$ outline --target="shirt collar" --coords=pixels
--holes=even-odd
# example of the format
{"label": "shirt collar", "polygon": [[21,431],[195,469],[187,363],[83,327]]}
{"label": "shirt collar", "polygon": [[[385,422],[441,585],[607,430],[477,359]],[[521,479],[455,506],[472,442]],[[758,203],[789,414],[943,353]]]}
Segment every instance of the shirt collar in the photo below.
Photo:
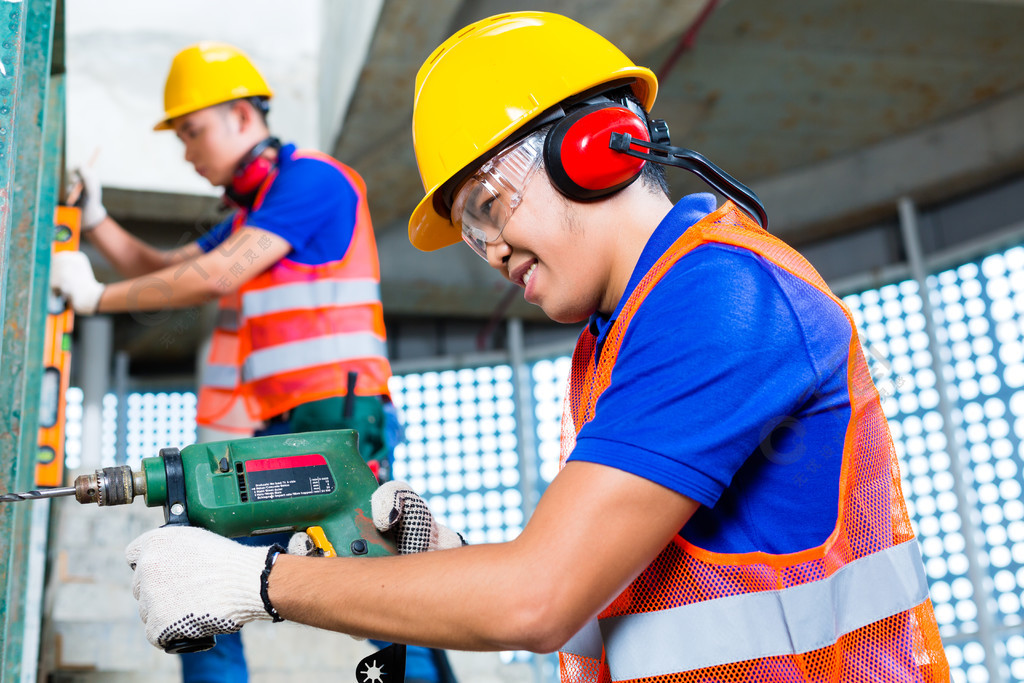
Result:
{"label": "shirt collar", "polygon": [[282,146],[278,151],[278,155],[276,163],[278,165],[286,164],[291,161],[293,155],[296,149],[296,145],[291,143]]}

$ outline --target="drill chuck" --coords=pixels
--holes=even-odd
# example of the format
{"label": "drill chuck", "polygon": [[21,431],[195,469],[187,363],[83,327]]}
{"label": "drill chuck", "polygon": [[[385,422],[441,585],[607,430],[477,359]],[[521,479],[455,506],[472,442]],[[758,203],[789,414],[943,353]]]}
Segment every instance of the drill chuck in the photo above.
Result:
{"label": "drill chuck", "polygon": [[75,481],[75,497],[81,503],[95,503],[101,506],[121,505],[131,503],[136,496],[146,494],[146,481],[142,472],[133,472],[129,466],[118,466],[99,469],[94,474],[78,476]]}

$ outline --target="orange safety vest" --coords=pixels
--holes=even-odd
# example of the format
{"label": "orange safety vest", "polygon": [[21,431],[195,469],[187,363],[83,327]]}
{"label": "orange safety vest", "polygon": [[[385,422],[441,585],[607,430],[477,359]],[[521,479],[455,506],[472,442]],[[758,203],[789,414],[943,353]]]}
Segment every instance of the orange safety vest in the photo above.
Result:
{"label": "orange safety vest", "polygon": [[852,317],[809,263],[793,249],[763,230],[729,202],[687,230],[666,252],[630,295],[595,362],[595,337],[584,331],[575,350],[563,418],[561,466],[573,449],[579,428],[592,418],[598,398],[612,381],[612,370],[630,321],[653,287],[677,261],[702,243],[723,243],[748,249],[820,290],[844,310],[852,330],[847,363],[851,413],[845,441],[840,481],[840,503],[836,527],[822,545],[796,553],[776,555],[760,552],[726,554],[706,551],[677,536],[638,578],[559,652],[562,683],[626,681],[692,682],[859,681],[949,681],[949,672],[930,600],[921,556],[901,493],[898,463],[877,392],[868,372]]}
{"label": "orange safety vest", "polygon": [[[388,395],[387,381],[391,374],[386,354],[386,338],[380,294],[380,279],[378,255],[362,178],[353,170],[330,157],[314,151],[295,152],[294,158],[315,157],[337,168],[357,190],[359,197],[356,222],[349,248],[342,259],[318,265],[301,264],[284,258],[221,300],[208,359],[201,374],[196,420],[202,425],[238,433],[251,433],[261,422],[304,403],[345,394],[348,371],[358,372],[355,394],[365,396]],[[275,169],[263,184],[253,205],[258,208],[277,174]],[[245,226],[248,212],[240,209],[233,218],[233,232]]]}

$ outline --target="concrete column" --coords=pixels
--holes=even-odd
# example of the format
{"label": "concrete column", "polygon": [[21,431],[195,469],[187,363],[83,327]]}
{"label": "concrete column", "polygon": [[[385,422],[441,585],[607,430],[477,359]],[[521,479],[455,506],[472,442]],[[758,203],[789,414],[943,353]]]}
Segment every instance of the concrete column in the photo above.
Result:
{"label": "concrete column", "polygon": [[79,327],[80,339],[78,357],[73,361],[80,369],[81,388],[83,392],[82,447],[80,469],[93,470],[101,467],[102,455],[102,421],[103,399],[110,386],[110,363],[113,347],[113,320],[107,316],[78,317],[75,324]]}
{"label": "concrete column", "polygon": [[126,351],[118,351],[114,359],[113,382],[113,390],[116,397],[118,406],[116,423],[115,444],[115,455],[113,463],[105,463],[105,466],[127,464],[127,439],[128,410],[127,401],[128,397],[129,369],[130,358]]}
{"label": "concrete column", "polygon": [[520,486],[524,523],[528,520],[536,505],[538,496],[537,483],[539,469],[536,448],[536,431],[533,411],[532,390],[533,384],[525,358],[522,320],[518,318],[509,318],[507,325],[507,342],[510,364],[512,368],[519,458]]}
{"label": "concrete column", "polygon": [[983,647],[990,682],[1003,681],[1000,671],[1000,657],[996,650],[993,634],[994,620],[989,608],[989,591],[986,587],[987,578],[979,563],[980,551],[976,536],[980,535],[973,513],[975,509],[971,489],[964,483],[970,481],[965,473],[969,466],[961,448],[953,416],[953,408],[945,375],[946,365],[943,355],[945,348],[938,337],[927,277],[926,265],[921,246],[916,207],[910,198],[904,197],[897,202],[901,231],[911,272],[918,285],[929,343],[929,347],[939,400],[939,410],[943,419],[943,430],[953,478],[953,488],[957,501],[957,511],[961,519],[961,531],[965,544],[965,554],[968,560],[968,577],[974,588],[973,598],[977,611],[978,630],[976,636]]}

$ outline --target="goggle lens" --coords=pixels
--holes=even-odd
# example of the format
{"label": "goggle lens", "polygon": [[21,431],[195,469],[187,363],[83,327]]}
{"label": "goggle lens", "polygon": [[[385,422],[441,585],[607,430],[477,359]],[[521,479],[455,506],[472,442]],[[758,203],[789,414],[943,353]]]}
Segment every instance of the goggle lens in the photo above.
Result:
{"label": "goggle lens", "polygon": [[452,223],[461,226],[464,241],[479,255],[486,260],[487,256],[487,244],[495,241],[500,237],[512,214],[522,201],[523,193],[541,163],[542,137],[533,135],[517,143],[504,152],[489,161],[465,183],[456,196],[452,209]]}

